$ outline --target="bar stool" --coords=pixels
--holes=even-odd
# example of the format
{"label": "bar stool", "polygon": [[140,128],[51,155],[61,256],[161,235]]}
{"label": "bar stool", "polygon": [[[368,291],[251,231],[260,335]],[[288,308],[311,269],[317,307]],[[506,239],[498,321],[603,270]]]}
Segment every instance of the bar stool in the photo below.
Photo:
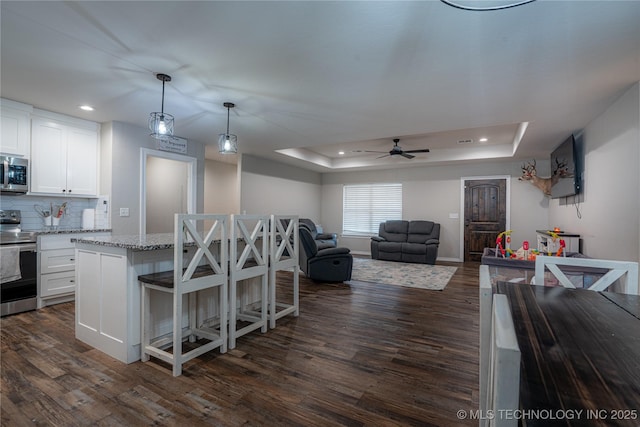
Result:
{"label": "bar stool", "polygon": [[[235,348],[237,338],[259,328],[262,333],[267,332],[268,310],[268,238],[269,215],[231,215],[229,269],[229,349]],[[255,282],[246,280],[252,278],[260,278],[260,295],[259,308],[255,308],[257,303],[255,296],[249,293]],[[251,233],[248,229],[253,226]],[[240,326],[237,322],[244,322]]]}
{"label": "bar stool", "polygon": [[[172,365],[173,376],[181,375],[183,363],[219,347],[222,354],[227,351],[227,300],[228,296],[227,227],[227,216],[206,214],[176,214],[174,226],[174,270],[137,276],[142,287],[141,306],[141,359],[144,363],[149,360],[149,356],[154,356]],[[152,338],[151,311],[155,308],[151,304],[151,291],[171,294],[173,299],[172,333]],[[198,303],[199,291],[210,290],[218,289],[218,314],[219,320],[216,325],[209,320],[208,325],[198,319]],[[184,353],[182,349],[182,342],[186,337],[196,347]],[[183,316],[183,299],[186,295],[188,300],[186,316],[188,321],[186,328]],[[213,222],[206,234],[198,231],[198,225],[204,230],[204,221]],[[217,235],[220,239],[219,254],[211,250]],[[197,338],[203,338],[209,341],[199,345],[195,344]],[[172,346],[172,352],[167,351]]]}
{"label": "bar stool", "polygon": [[[298,233],[299,221],[298,216],[288,215],[271,215],[270,234],[270,248],[269,253],[270,257],[269,280],[269,322],[272,329],[276,327],[276,320],[292,313],[296,318],[299,314],[299,237]],[[276,289],[276,273],[280,270],[289,270],[293,268],[292,298],[289,301],[277,300]]]}

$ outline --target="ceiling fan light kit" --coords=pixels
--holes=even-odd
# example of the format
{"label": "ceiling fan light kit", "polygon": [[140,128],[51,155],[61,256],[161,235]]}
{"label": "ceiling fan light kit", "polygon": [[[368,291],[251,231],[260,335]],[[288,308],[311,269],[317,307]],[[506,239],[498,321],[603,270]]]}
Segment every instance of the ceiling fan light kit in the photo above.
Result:
{"label": "ceiling fan light kit", "polygon": [[229,119],[230,109],[235,107],[235,104],[230,102],[226,102],[222,104],[227,110],[227,126],[226,133],[219,134],[218,145],[219,149],[219,153],[224,154],[236,154],[238,149],[237,148],[237,135],[230,134],[229,127]]}
{"label": "ceiling fan light kit", "polygon": [[162,97],[161,112],[151,112],[149,119],[149,129],[152,131],[151,136],[156,139],[165,140],[170,138],[174,132],[174,117],[171,115],[164,112],[164,96],[165,82],[170,82],[172,78],[168,75],[160,73],[156,74],[157,79],[162,81]]}

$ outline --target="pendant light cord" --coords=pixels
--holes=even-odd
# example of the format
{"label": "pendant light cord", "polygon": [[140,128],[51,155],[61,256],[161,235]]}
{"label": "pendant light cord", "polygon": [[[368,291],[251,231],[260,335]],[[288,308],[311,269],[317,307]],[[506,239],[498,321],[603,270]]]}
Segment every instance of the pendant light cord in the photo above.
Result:
{"label": "pendant light cord", "polygon": [[161,110],[161,114],[163,117],[164,103],[165,85],[165,81],[163,78],[162,81],[162,93]]}

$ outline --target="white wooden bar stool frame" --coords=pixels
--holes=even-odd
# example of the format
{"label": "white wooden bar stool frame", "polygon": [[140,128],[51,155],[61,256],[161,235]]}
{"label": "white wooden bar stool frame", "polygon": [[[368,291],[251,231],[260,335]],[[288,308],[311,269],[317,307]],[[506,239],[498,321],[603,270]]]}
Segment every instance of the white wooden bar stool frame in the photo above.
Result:
{"label": "white wooden bar stool frame", "polygon": [[[228,290],[227,229],[228,217],[224,215],[200,214],[176,214],[174,226],[174,255],[173,286],[169,287],[140,281],[142,286],[141,309],[141,359],[144,363],[149,360],[149,356],[154,356],[172,365],[173,376],[181,375],[183,363],[217,348],[224,354],[227,350],[227,312]],[[150,304],[150,290],[173,294],[173,331],[170,337],[164,337],[151,341]],[[218,288],[219,328],[202,326],[197,317],[197,292],[211,288]],[[182,354],[182,340],[188,337],[191,342],[195,342],[196,338],[205,338],[211,341]],[[212,225],[205,234],[196,230],[196,221],[213,221]],[[188,295],[188,327],[183,329],[183,298]],[[213,273],[199,277],[193,277],[197,267],[209,266]],[[193,256],[185,267],[184,251],[189,247],[193,250],[194,243],[196,248]],[[210,250],[217,236],[220,240],[220,251],[218,257]],[[164,349],[172,346],[172,353]]]}
{"label": "white wooden bar stool frame", "polygon": [[639,294],[638,283],[638,262],[608,260],[588,258],[574,258],[542,256],[537,256],[535,264],[535,284],[544,285],[544,275],[545,269],[548,269],[558,280],[563,287],[570,288],[576,288],[566,275],[562,272],[558,266],[572,266],[594,268],[608,269],[610,270],[587,289],[597,291],[605,291],[619,279],[622,289],[615,290],[622,293],[637,295]]}
{"label": "white wooden bar stool frame", "polygon": [[[230,226],[229,279],[229,349],[235,348],[237,338],[257,329],[260,328],[262,333],[267,332],[268,320],[268,274],[269,266],[268,241],[269,215],[231,215]],[[248,289],[238,291],[238,287],[250,287],[252,283],[239,283],[250,278],[260,278],[260,307],[257,312],[254,308],[256,301],[248,301],[249,294]],[[238,329],[237,321],[249,322],[248,324]],[[254,224],[252,231],[247,228],[247,224]]]}
{"label": "white wooden bar stool frame", "polygon": [[[299,237],[298,232],[299,224],[299,220],[298,216],[290,215],[271,215],[270,234],[269,240],[270,244],[269,254],[270,258],[269,279],[269,325],[272,329],[276,327],[276,320],[293,313],[295,317],[299,317]],[[293,269],[292,291],[293,291],[291,303],[281,301],[277,301],[276,282],[276,274],[278,270]]]}

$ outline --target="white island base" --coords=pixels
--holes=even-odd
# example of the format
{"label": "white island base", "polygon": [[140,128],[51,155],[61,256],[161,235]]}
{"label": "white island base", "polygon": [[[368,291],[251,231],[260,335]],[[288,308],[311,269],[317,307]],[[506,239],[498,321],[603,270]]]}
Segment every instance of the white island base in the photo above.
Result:
{"label": "white island base", "polygon": [[[76,245],[76,291],[75,324],[76,338],[125,363],[130,363],[140,360],[140,307],[141,289],[137,279],[139,275],[165,271],[173,269],[173,234],[152,234],[140,236],[118,236],[75,239]],[[152,324],[152,332],[156,338],[172,332],[172,303],[171,294],[155,293],[151,302]],[[215,321],[217,317],[217,292],[212,289],[201,292],[203,302],[198,308],[198,318]],[[185,301],[183,325],[187,326]],[[252,285],[248,298],[255,296]],[[260,295],[257,288],[255,295]]]}
{"label": "white island base", "polygon": [[76,243],[76,311],[75,315],[76,329],[76,338],[100,350],[125,363],[130,363],[140,359],[140,286],[137,280],[138,275],[171,269],[173,264],[173,249],[168,249],[149,251],[138,251],[120,248]]}

